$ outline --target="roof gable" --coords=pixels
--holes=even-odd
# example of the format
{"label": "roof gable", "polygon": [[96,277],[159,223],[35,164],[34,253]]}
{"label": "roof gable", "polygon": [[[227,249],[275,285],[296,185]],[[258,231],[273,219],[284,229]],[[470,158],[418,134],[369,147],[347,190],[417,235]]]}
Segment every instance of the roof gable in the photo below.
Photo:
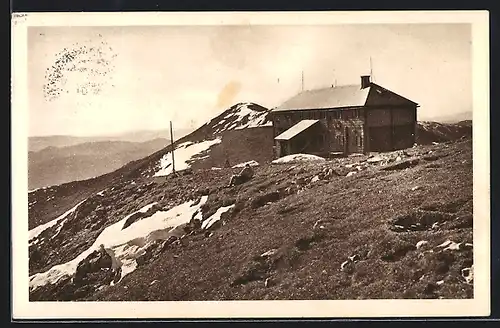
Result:
{"label": "roof gable", "polygon": [[370,106],[390,105],[403,106],[408,105],[415,106],[418,104],[402,96],[375,83],[371,83],[370,91],[365,105]]}

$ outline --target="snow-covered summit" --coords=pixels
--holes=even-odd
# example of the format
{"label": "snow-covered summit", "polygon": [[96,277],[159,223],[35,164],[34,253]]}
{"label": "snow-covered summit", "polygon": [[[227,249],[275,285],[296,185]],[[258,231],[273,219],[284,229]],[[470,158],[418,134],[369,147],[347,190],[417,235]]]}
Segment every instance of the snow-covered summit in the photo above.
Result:
{"label": "snow-covered summit", "polygon": [[272,122],[268,119],[269,110],[259,105],[252,103],[238,103],[228,109],[218,116],[209,121],[207,124],[212,130],[214,134],[219,134],[225,131],[267,126],[271,126]]}

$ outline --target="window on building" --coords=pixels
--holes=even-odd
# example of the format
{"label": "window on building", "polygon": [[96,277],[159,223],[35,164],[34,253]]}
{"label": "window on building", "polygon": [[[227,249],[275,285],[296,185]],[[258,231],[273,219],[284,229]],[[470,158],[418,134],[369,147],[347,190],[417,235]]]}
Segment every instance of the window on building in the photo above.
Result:
{"label": "window on building", "polygon": [[356,135],[357,145],[357,147],[362,147],[362,137],[360,135]]}

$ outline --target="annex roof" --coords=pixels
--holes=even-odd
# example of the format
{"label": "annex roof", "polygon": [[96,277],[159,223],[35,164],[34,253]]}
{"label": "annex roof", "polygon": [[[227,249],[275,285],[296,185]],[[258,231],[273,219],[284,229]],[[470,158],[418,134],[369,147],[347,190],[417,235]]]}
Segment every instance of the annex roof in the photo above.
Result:
{"label": "annex roof", "polygon": [[289,140],[312,126],[320,120],[301,120],[296,124],[291,127],[276,137],[274,138],[277,140]]}

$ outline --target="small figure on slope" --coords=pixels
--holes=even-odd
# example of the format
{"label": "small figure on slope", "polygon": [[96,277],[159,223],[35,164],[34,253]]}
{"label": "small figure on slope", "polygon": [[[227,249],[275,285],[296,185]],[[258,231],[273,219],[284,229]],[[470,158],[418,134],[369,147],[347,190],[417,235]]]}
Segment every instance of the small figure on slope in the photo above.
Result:
{"label": "small figure on slope", "polygon": [[232,175],[229,184],[228,188],[229,187],[247,182],[248,181],[254,176],[254,171],[250,164],[246,164],[242,171],[238,174]]}

